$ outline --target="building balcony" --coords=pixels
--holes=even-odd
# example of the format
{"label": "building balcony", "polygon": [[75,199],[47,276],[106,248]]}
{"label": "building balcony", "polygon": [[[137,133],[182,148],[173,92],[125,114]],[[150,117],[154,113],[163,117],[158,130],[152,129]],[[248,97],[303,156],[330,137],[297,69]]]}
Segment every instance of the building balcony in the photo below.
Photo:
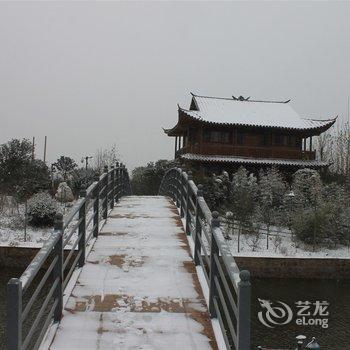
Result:
{"label": "building balcony", "polygon": [[186,153],[209,155],[236,156],[254,158],[266,158],[283,159],[306,160],[316,160],[316,151],[304,151],[297,149],[290,148],[283,146],[263,147],[241,146],[236,145],[214,144],[203,144],[201,147],[197,145],[192,145],[186,146],[176,151],[176,158]]}

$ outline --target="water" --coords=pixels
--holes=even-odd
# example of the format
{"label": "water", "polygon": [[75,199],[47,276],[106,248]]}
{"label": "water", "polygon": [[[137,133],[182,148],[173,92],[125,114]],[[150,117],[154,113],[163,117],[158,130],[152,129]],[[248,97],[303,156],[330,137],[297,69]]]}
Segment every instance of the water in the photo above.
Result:
{"label": "water", "polygon": [[[295,336],[302,334],[310,338],[315,335],[323,350],[327,349],[336,350],[350,349],[350,280],[317,280],[295,279],[254,279],[252,291],[252,349],[256,349],[257,345],[268,346],[274,348],[295,349]],[[274,328],[268,328],[261,323],[258,318],[258,313],[263,310],[257,298],[273,301],[281,301],[291,307],[293,314],[293,318],[288,324],[282,325],[274,325]],[[303,317],[295,315],[299,309],[294,304],[299,301],[308,301],[312,302],[321,301],[327,301],[331,305],[322,313],[329,312],[329,317],[311,316],[313,318],[328,319],[328,328],[322,328],[321,325],[315,326],[308,325],[304,326],[296,324],[296,319]],[[311,305],[309,310],[303,310],[303,313],[314,312],[315,305]],[[276,322],[281,323],[287,319],[281,319],[271,318]],[[266,321],[266,313],[262,313],[262,319]],[[305,321],[309,322],[310,316],[306,316]],[[266,325],[272,325],[268,321]]]}
{"label": "water", "polygon": [[[252,282],[253,287],[252,292],[252,349],[256,349],[257,345],[288,349],[295,349],[295,336],[301,334],[306,335],[309,339],[315,335],[320,342],[322,350],[330,349],[337,350],[350,349],[350,333],[348,329],[350,325],[350,281],[322,280],[280,279],[254,279]],[[277,325],[273,328],[268,328],[261,323],[258,318],[258,313],[263,310],[260,305],[258,298],[274,301],[281,301],[290,306],[295,315],[295,302],[300,301],[326,301],[330,303],[329,310],[329,328],[324,328],[317,326],[299,326],[295,324],[296,318],[294,314],[292,321],[285,325]],[[6,302],[6,284],[11,277],[18,277],[22,273],[22,269],[5,268],[1,268],[0,275],[0,349],[5,350]],[[284,320],[274,319],[274,321],[283,322]]]}

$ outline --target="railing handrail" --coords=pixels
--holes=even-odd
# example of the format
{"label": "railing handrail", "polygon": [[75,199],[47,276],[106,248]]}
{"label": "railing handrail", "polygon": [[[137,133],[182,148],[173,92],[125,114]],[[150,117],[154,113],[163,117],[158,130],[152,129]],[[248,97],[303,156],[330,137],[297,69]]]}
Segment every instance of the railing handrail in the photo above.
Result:
{"label": "railing handrail", "polygon": [[[7,289],[7,350],[24,350],[35,340],[34,349],[38,349],[47,329],[52,321],[59,322],[62,316],[63,304],[63,290],[67,285],[75,269],[85,264],[85,249],[92,236],[97,239],[101,222],[100,216],[102,213],[102,219],[107,219],[108,210],[113,208],[115,204],[122,196],[131,194],[131,187],[128,173],[126,167],[118,162],[114,168],[113,165],[109,171],[106,166],[103,174],[95,178],[95,180],[86,190],[82,190],[79,198],[64,220],[62,214],[56,215],[53,233],[44,243],[42,247],[23,273],[19,278],[13,278],[8,282]],[[52,285],[32,323],[29,331],[24,338],[22,327],[23,323],[45,284],[49,279],[50,275],[54,275]],[[39,280],[35,290],[23,308],[23,296],[45,264],[49,265],[43,277]],[[35,332],[43,317],[52,297],[54,300],[38,336],[33,339]],[[77,231],[77,236],[69,248],[65,249],[66,245]],[[64,230],[70,228],[68,236],[64,238]],[[92,208],[92,215],[88,217],[88,210]],[[70,227],[76,217],[77,221]],[[68,253],[65,258],[64,254],[68,249]],[[72,262],[73,254],[77,255]]]}
{"label": "railing handrail", "polygon": [[25,292],[45,262],[47,258],[50,254],[53,248],[59,239],[59,232],[56,231],[44,242],[42,247],[33,259],[26,269],[19,278],[22,284],[22,291]]}
{"label": "railing handrail", "polygon": [[[172,168],[165,173],[160,186],[159,194],[170,196],[179,208],[181,217],[185,219],[185,231],[188,236],[192,236],[194,243],[194,264],[201,267],[209,289],[209,310],[211,317],[218,319],[227,348],[241,350],[250,350],[250,308],[251,288],[249,271],[244,270],[240,271],[238,266],[225,239],[220,224],[219,214],[211,211],[203,197],[202,186],[194,183],[191,172],[187,173],[180,168]],[[206,245],[203,239],[207,241]]]}

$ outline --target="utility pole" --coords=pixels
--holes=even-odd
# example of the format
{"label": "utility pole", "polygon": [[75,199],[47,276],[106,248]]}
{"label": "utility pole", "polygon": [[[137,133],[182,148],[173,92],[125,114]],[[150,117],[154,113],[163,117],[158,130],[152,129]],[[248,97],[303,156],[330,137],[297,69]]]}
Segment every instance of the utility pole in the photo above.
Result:
{"label": "utility pole", "polygon": [[85,160],[85,168],[86,174],[85,173],[86,188],[88,185],[88,165],[89,159],[91,159],[94,157],[90,156],[86,156],[81,160],[82,164]]}
{"label": "utility pole", "polygon": [[350,98],[348,95],[347,114],[347,121],[345,133],[346,133],[347,154],[346,157],[347,157],[346,162],[346,177],[347,179],[350,171],[350,130]]}
{"label": "utility pole", "polygon": [[43,160],[46,165],[46,158],[47,144],[47,136],[45,136],[44,145],[44,155]]}
{"label": "utility pole", "polygon": [[32,142],[32,160],[36,159],[35,158],[35,137],[33,137]]}

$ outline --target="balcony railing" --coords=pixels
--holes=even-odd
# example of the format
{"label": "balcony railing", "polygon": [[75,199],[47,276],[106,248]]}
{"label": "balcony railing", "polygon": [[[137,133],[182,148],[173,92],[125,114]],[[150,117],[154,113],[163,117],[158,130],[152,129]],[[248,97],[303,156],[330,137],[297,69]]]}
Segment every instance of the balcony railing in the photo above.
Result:
{"label": "balcony railing", "polygon": [[207,155],[213,155],[236,156],[240,157],[261,158],[265,158],[307,160],[316,160],[316,151],[304,151],[297,149],[289,149],[285,147],[280,147],[276,146],[272,147],[262,147],[240,146],[236,145],[214,144],[204,144],[200,147],[195,145],[186,146],[180,149],[176,152],[176,156],[179,156],[183,154],[188,153]]}

